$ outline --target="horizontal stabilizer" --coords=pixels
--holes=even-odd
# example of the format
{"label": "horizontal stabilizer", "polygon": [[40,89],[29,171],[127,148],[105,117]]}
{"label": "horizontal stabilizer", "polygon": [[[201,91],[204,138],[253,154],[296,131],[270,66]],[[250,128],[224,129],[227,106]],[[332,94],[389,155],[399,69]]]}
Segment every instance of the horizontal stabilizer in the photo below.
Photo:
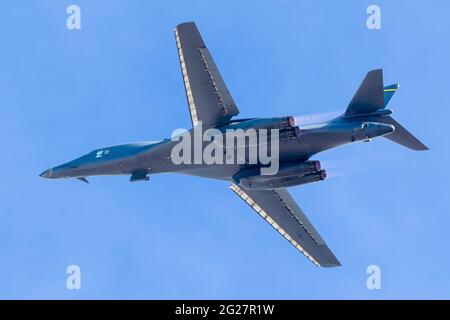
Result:
{"label": "horizontal stabilizer", "polygon": [[368,114],[384,108],[384,97],[383,78],[383,74],[382,69],[376,69],[378,70],[373,70],[368,73],[354,96],[347,109],[345,115],[348,116],[352,116],[360,114]]}
{"label": "horizontal stabilizer", "polygon": [[428,150],[430,149],[426,146],[409,132],[407,130],[391,117],[387,116],[383,116],[376,121],[383,123],[392,125],[395,127],[395,131],[391,134],[384,136],[392,141],[402,145],[413,150],[420,151]]}

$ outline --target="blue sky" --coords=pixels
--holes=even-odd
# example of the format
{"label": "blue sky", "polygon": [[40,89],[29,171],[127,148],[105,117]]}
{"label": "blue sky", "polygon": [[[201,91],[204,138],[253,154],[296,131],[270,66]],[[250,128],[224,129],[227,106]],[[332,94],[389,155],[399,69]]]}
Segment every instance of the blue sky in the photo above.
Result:
{"label": "blue sky", "polygon": [[[450,267],[449,150],[446,134],[449,116],[450,3],[446,1],[249,1],[30,1],[4,3],[0,11],[0,140],[2,177],[0,184],[0,298],[48,298],[69,299],[92,298],[180,298],[342,299],[351,298],[450,298]],[[240,117],[298,115],[344,110],[368,69],[384,67],[386,84],[400,82],[401,88],[390,104],[398,120],[432,149],[418,154],[384,139],[329,151],[314,157],[328,165],[333,177],[324,182],[291,189],[293,195],[343,264],[342,269],[317,269],[241,201],[222,182],[175,175],[154,176],[148,183],[128,183],[128,177],[93,177],[89,185],[70,180],[50,181],[36,176],[46,168],[68,161],[95,148],[121,143],[169,137],[173,129],[189,127],[190,121],[172,32],[177,23],[195,20],[241,111]],[[370,31],[366,28],[366,8],[375,2],[382,9],[382,30]],[[74,264],[82,267],[82,290],[66,290],[66,266]],[[72,3],[80,5],[82,30],[66,30],[66,7]],[[381,290],[366,289],[366,268],[373,263],[382,267]]]}

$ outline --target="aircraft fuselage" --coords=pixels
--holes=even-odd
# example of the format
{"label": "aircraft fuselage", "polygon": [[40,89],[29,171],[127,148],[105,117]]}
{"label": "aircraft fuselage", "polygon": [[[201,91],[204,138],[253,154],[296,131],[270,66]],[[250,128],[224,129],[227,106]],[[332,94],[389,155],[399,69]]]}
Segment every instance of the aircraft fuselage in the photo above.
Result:
{"label": "aircraft fuselage", "polygon": [[[243,169],[256,166],[245,163],[217,164],[209,165],[204,163],[176,164],[172,161],[171,154],[174,147],[178,142],[171,139],[166,139],[158,142],[144,142],[113,146],[97,149],[76,159],[50,169],[40,175],[47,178],[76,178],[105,175],[132,175],[131,181],[145,180],[148,174],[171,172],[225,180],[230,180]],[[355,142],[364,141],[389,134],[396,130],[393,126],[381,123],[375,122],[376,118],[359,117],[347,118],[342,116],[325,123],[321,123],[296,126],[291,126],[297,129],[297,135],[286,135],[283,130],[280,131],[279,146],[279,162],[305,162],[312,156],[328,149]],[[258,130],[259,123],[264,123],[264,126],[270,128],[270,124],[282,118],[271,118],[267,119],[251,119],[244,121],[237,121],[215,129],[224,132],[228,129],[251,129],[254,124]],[[206,146],[208,142],[202,142],[202,151]],[[192,129],[187,133],[193,133]]]}

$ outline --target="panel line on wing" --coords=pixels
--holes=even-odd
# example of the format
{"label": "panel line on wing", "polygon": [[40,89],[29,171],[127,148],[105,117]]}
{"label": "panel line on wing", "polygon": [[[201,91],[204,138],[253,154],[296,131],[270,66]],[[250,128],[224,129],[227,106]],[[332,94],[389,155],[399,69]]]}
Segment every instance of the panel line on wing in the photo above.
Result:
{"label": "panel line on wing", "polygon": [[[218,104],[226,115],[229,113],[227,106],[236,108],[236,107],[220,75],[221,74],[216,74],[217,67],[216,67],[212,58],[207,48],[198,48],[201,55],[202,59],[201,59],[205,67],[205,71],[207,72],[209,79],[209,83],[211,84],[214,94],[217,98]],[[223,93],[227,92],[227,97],[226,101]]]}
{"label": "panel line on wing", "polygon": [[[229,187],[234,192],[240,197],[255,211],[265,220],[278,232],[292,244],[298,250],[317,266],[320,267],[320,265],[317,260],[313,257],[299,244],[282,228],[271,218],[269,214],[262,209],[248,194],[244,192],[241,188],[234,184]],[[289,208],[290,213],[292,214],[292,212]],[[284,204],[286,208],[288,207]],[[305,229],[303,225],[302,223],[303,228]]]}
{"label": "panel line on wing", "polygon": [[290,207],[286,204],[282,198],[278,193],[274,192],[277,198],[282,204],[285,209],[290,213],[291,217],[297,221],[300,225],[301,227],[315,243],[316,245],[320,245],[320,244],[305,226],[302,222]]}

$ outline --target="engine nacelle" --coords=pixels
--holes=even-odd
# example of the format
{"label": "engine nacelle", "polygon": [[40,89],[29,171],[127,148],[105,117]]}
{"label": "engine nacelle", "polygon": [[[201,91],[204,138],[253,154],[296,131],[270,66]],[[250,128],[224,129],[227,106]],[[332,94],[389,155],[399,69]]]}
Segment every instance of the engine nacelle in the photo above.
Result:
{"label": "engine nacelle", "polygon": [[234,129],[257,129],[255,130],[262,129],[269,129],[288,130],[296,127],[295,118],[292,116],[285,116],[287,117],[267,118],[263,118],[253,119],[242,122],[236,123],[232,125]]}
{"label": "engine nacelle", "polygon": [[309,161],[300,163],[296,162],[282,163],[278,172],[276,175],[260,175],[260,168],[244,170],[233,177],[234,181],[239,185],[247,189],[267,189],[286,188],[292,186],[305,184],[324,180],[326,177],[326,172],[321,169],[320,161]]}

